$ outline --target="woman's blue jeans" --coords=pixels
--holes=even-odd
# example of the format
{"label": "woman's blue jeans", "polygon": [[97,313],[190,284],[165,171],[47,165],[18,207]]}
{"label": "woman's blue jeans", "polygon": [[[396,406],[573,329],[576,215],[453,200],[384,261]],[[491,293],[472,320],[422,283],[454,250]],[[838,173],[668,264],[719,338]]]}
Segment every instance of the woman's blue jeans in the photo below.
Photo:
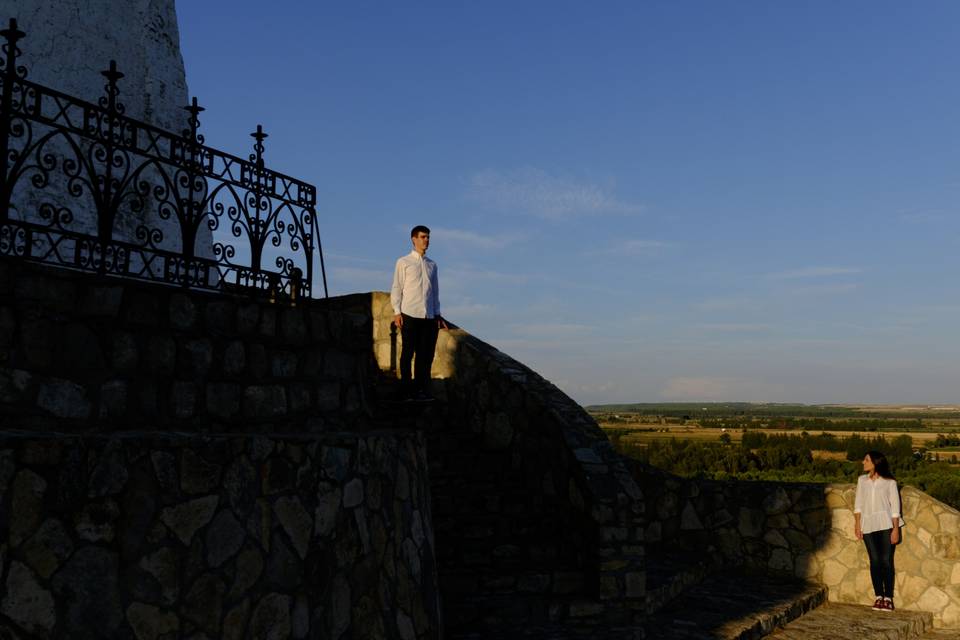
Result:
{"label": "woman's blue jeans", "polygon": [[886,597],[892,599],[894,587],[894,552],[895,548],[890,539],[892,529],[881,530],[863,534],[863,540],[867,550],[870,564],[870,573],[876,597]]}

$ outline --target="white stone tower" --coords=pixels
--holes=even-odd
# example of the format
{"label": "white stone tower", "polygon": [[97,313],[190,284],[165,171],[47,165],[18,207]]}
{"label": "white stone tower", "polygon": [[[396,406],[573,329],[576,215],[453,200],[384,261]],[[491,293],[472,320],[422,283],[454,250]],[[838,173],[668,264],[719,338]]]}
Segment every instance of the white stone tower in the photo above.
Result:
{"label": "white stone tower", "polygon": [[0,0],[0,24],[5,26],[10,18],[15,18],[27,37],[20,43],[22,64],[29,70],[29,80],[93,102],[103,95],[105,81],[101,73],[113,59],[125,77],[120,81],[121,97],[128,116],[174,132],[187,128],[187,114],[182,108],[189,103],[174,0]]}
{"label": "white stone tower", "polygon": [[[0,0],[0,23],[4,28],[12,17],[26,37],[19,41],[17,65],[27,68],[27,80],[95,104],[104,99],[107,80],[102,73],[114,60],[123,77],[117,82],[124,115],[179,136],[190,127],[187,88],[181,52],[174,0]],[[43,174],[42,186],[36,187],[30,179],[19,179],[11,195],[10,218],[49,225],[52,210],[69,211],[69,232],[97,236],[98,212],[89,186],[77,193],[71,193],[70,162],[78,160],[72,146],[56,136],[34,153],[33,166],[44,167],[43,154],[50,153],[59,158],[56,167],[47,171],[33,170]],[[129,197],[122,201],[112,223],[112,239],[180,253],[185,235],[169,204],[180,198],[175,176],[163,179],[150,167],[127,187]],[[211,229],[201,222],[193,246],[196,257],[213,257]],[[36,240],[35,253],[52,253],[53,241]],[[144,259],[133,253],[130,268],[143,270]],[[74,245],[72,240],[58,244],[60,253],[68,253]],[[35,141],[49,130],[38,124],[32,133]],[[135,192],[139,185],[148,185],[139,198]],[[90,145],[81,142],[82,152],[87,153]],[[154,188],[161,193],[159,200]]]}

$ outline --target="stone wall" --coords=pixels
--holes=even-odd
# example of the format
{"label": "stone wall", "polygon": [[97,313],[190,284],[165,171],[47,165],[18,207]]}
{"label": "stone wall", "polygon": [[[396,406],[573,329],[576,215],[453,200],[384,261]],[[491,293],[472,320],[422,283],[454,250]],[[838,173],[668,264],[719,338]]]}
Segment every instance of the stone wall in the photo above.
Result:
{"label": "stone wall", "polygon": [[[457,327],[440,333],[433,369],[435,395],[446,401],[448,423],[466,426],[481,437],[484,449],[506,451],[525,475],[525,486],[532,503],[539,501],[560,505],[572,514],[577,514],[578,531],[570,531],[570,535],[585,552],[588,573],[594,581],[591,589],[611,609],[619,607],[640,611],[645,587],[641,491],[595,421],[579,405],[531,369]],[[401,348],[399,337],[391,332],[392,311],[387,293],[374,293],[358,299],[358,304],[371,306],[373,317],[374,352],[382,370],[391,371]],[[579,615],[605,614],[602,604],[595,609],[585,608]]]}
{"label": "stone wall", "polygon": [[4,590],[0,605],[0,637],[149,639],[390,638],[439,638],[439,617],[423,436],[409,433],[302,437],[254,437],[151,434],[116,434],[105,436],[6,434],[0,440],[0,557]]}
{"label": "stone wall", "polygon": [[323,300],[308,301],[296,308],[215,294],[115,279],[98,279],[83,273],[0,260],[0,427],[65,431],[156,430],[276,432],[362,429],[369,409],[366,397],[374,362],[370,354],[370,318],[328,308]]}
{"label": "stone wall", "polygon": [[295,307],[63,270],[0,258],[0,585],[0,637],[164,639],[168,638],[438,638],[441,632],[424,438],[411,429],[378,430],[369,396],[375,365],[370,349],[371,316],[339,310],[337,301],[309,300]]}
{"label": "stone wall", "polygon": [[[631,461],[637,481],[643,486],[648,520],[645,539],[652,545],[666,545],[722,555],[726,562],[764,571],[797,575],[827,585],[831,601],[868,604],[874,599],[864,545],[854,537],[853,503],[856,485],[755,482],[726,482],[683,479]],[[960,513],[910,486],[901,491],[905,523],[902,542],[896,550],[896,601],[899,608],[933,612],[937,627],[960,628]]]}

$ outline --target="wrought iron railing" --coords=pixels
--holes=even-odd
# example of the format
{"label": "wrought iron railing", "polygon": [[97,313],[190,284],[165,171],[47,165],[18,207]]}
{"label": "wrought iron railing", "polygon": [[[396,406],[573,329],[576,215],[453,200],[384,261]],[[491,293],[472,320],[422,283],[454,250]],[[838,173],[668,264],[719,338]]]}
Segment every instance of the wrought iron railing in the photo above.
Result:
{"label": "wrought iron railing", "polygon": [[[262,295],[288,300],[311,297],[317,275],[327,296],[326,277],[317,229],[315,186],[264,167],[264,132],[258,124],[253,152],[246,160],[206,146],[198,131],[201,108],[195,99],[186,109],[188,128],[178,135],[126,116],[118,83],[122,76],[113,60],[102,74],[106,79],[105,94],[94,104],[32,82],[18,62],[17,42],[26,36],[13,19],[0,35],[4,40],[0,61],[0,255],[109,275],[149,280],[186,287]],[[314,257],[319,257],[319,274],[314,269]]]}

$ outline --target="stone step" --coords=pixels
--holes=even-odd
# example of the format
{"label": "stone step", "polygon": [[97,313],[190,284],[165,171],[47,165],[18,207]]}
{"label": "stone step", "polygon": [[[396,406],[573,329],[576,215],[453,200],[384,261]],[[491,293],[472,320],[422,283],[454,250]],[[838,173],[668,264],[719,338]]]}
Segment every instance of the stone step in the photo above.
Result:
{"label": "stone step", "polygon": [[[898,610],[894,612],[876,611],[868,606],[836,603],[827,603],[802,617],[786,625],[771,635],[770,640],[861,640],[865,638],[876,640],[904,640],[928,637],[933,638],[937,635],[924,636],[932,626],[932,614],[924,612]],[[960,630],[952,630],[952,639],[960,638]]]}
{"label": "stone step", "polygon": [[668,640],[752,640],[766,636],[776,629],[801,616],[826,601],[828,588],[793,579],[754,575],[733,570],[725,570],[706,579],[667,604],[645,622],[647,637]]}
{"label": "stone step", "polygon": [[578,563],[582,561],[580,549],[574,548],[559,544],[545,544],[521,546],[509,543],[501,545],[491,545],[485,548],[455,547],[438,548],[437,559],[442,569],[451,571],[488,569],[510,573],[521,570],[528,571],[541,571],[578,569]]}
{"label": "stone step", "polygon": [[[622,623],[623,612],[609,609],[600,601],[590,596],[574,595],[566,597],[549,594],[524,594],[515,593],[484,596],[470,596],[444,603],[444,611],[448,638],[464,638],[505,639],[517,637],[546,638],[643,638],[644,631],[640,626],[630,627]],[[618,633],[630,635],[612,635],[613,630]]]}
{"label": "stone step", "polygon": [[686,552],[647,546],[645,570],[646,576],[645,612],[649,615],[659,611],[671,601],[698,584],[722,568],[722,560],[718,554],[699,556]]}
{"label": "stone step", "polygon": [[453,633],[446,636],[449,640],[489,640],[493,639],[502,640],[512,639],[533,640],[645,640],[643,629],[636,627],[611,627],[605,623],[576,625],[559,623],[561,624],[532,625],[491,631],[481,631]]}
{"label": "stone step", "polygon": [[484,467],[486,463],[481,460],[474,460],[469,463],[471,467],[484,468],[484,471],[472,471],[477,476],[471,477],[468,472],[457,470],[439,472],[431,467],[428,472],[434,494],[456,494],[481,497],[492,493],[501,494],[506,491],[517,493],[523,492],[529,501],[530,493],[526,488],[525,476],[521,473],[505,468],[496,468]]}
{"label": "stone step", "polygon": [[[438,528],[443,528],[448,521],[464,531],[486,529],[511,535],[535,535],[572,526],[569,515],[564,513],[555,506],[534,500],[524,500],[518,496],[505,495],[477,496],[466,493],[462,495],[440,495],[432,494],[431,509]],[[476,537],[484,537],[478,533]]]}
{"label": "stone step", "polygon": [[547,515],[541,520],[534,517],[518,516],[515,521],[508,517],[489,514],[486,521],[480,521],[473,515],[467,523],[446,515],[434,518],[434,530],[438,558],[443,562],[449,557],[474,556],[500,562],[506,565],[521,563],[549,566],[565,559],[576,560],[585,554],[587,549],[574,530],[562,519]]}
{"label": "stone step", "polygon": [[519,570],[512,572],[485,570],[439,570],[439,581],[444,597],[468,597],[478,595],[509,594],[543,594],[568,595],[582,593],[586,587],[586,579],[583,573],[571,567],[565,568],[561,565],[552,570]]}

